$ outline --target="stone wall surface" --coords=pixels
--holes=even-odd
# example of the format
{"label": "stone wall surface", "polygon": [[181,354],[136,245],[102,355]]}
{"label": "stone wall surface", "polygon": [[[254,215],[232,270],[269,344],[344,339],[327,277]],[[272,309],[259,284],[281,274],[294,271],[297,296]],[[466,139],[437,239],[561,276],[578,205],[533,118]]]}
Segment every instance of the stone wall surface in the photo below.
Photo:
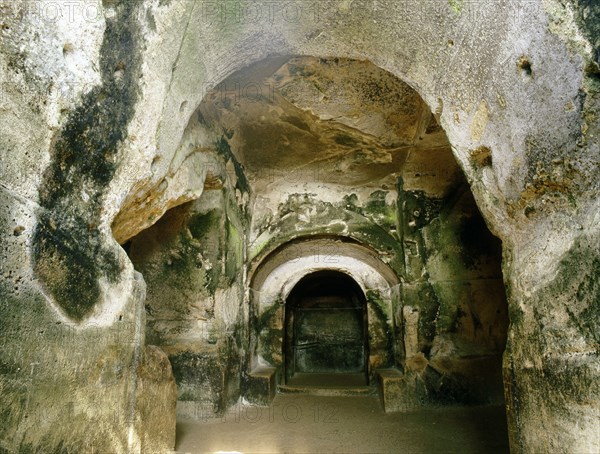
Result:
{"label": "stone wall surface", "polygon": [[215,180],[212,188],[206,189],[198,200],[184,204],[170,210],[155,224],[130,240],[127,246],[132,263],[143,274],[148,286],[146,301],[147,323],[146,342],[159,347],[168,355],[177,383],[178,416],[199,419],[221,414],[239,398],[242,369],[246,359],[245,350],[248,314],[243,305],[245,280],[244,267],[246,234],[248,222],[244,214],[245,206],[238,205],[235,188],[225,171],[224,161],[215,157],[213,171],[220,163],[221,173],[213,175],[223,180]]}
{"label": "stone wall surface", "polygon": [[[429,107],[446,134],[488,226],[503,242],[503,276],[508,295],[510,324],[504,362],[504,382],[513,452],[596,452],[600,451],[598,401],[599,364],[598,351],[600,209],[598,194],[600,182],[598,29],[600,6],[592,0],[369,2],[364,1],[260,2],[240,12],[238,3],[166,0],[51,2],[0,0],[0,211],[2,242],[0,311],[2,344],[0,449],[7,452],[84,452],[89,447],[110,452],[159,451],[174,447],[173,376],[159,351],[145,348],[144,283],[119,245],[151,226],[170,208],[202,197],[210,167],[201,148],[218,149],[219,137],[208,131],[187,144],[186,129],[206,93],[236,71],[271,56],[304,56],[368,60],[413,87]],[[159,396],[164,415],[148,407],[150,396]],[[169,434],[152,428],[168,419]]]}
{"label": "stone wall surface", "polygon": [[1,368],[2,416],[0,426],[0,451],[5,452],[78,452],[96,450],[122,453],[144,450],[159,452],[174,446],[175,415],[174,406],[174,383],[170,365],[160,353],[147,350],[144,345],[145,321],[144,303],[146,286],[140,274],[123,260],[121,280],[128,284],[116,313],[102,314],[101,319],[79,325],[66,318],[41,289],[31,269],[31,233],[41,207],[2,188],[0,194],[3,211],[0,223],[4,236],[2,245],[2,273],[0,287],[2,346],[0,360]]}

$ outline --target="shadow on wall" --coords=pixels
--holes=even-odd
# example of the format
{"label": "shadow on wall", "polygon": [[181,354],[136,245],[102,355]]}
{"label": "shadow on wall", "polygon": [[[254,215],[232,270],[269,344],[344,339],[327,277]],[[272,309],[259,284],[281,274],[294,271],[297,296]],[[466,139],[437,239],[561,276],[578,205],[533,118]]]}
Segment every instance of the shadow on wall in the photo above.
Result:
{"label": "shadow on wall", "polygon": [[147,328],[147,343],[156,345],[166,352],[172,365],[178,388],[178,416],[196,419],[223,412],[239,398],[240,378],[247,334],[247,325],[242,304],[244,292],[243,269],[244,246],[242,241],[245,224],[242,214],[226,189],[205,190],[200,199],[169,210],[155,225],[139,234],[130,241],[127,249],[134,266],[143,274],[147,284],[146,312]]}

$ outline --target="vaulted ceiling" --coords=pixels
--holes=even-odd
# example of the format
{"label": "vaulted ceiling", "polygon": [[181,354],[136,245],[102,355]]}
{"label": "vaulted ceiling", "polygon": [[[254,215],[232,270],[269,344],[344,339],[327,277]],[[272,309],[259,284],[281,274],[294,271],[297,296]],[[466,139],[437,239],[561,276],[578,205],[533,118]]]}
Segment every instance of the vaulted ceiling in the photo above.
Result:
{"label": "vaulted ceiling", "polygon": [[364,186],[394,186],[397,177],[402,175],[406,186],[424,190],[434,196],[443,196],[463,176],[452,154],[448,140],[428,107],[412,88],[389,73],[366,61],[305,57],[279,58],[265,60],[233,75],[207,93],[199,108],[199,120],[214,131],[222,131],[227,136],[233,152],[246,170],[248,178],[257,192],[281,180],[316,180],[320,183],[340,185],[353,188]]}

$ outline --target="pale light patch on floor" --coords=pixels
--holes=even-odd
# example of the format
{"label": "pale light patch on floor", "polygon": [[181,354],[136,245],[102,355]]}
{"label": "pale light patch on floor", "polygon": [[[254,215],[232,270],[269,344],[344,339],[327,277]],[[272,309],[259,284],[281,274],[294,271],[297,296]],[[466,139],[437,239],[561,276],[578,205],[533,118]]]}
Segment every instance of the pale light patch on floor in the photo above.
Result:
{"label": "pale light patch on floor", "polygon": [[355,396],[333,397],[278,394],[269,407],[240,406],[233,409],[221,419],[209,420],[203,422],[179,421],[177,427],[177,453],[205,453],[226,452],[257,453],[420,453],[426,454],[443,453],[509,453],[505,415],[503,407],[449,407],[434,409],[425,409],[408,413],[384,414],[376,396]]}

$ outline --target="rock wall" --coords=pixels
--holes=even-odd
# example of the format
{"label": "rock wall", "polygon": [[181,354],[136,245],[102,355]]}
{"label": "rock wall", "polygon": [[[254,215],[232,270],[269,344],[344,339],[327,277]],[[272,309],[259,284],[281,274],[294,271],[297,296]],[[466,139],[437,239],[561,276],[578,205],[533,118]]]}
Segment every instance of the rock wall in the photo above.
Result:
{"label": "rock wall", "polygon": [[199,199],[171,209],[154,225],[131,239],[126,246],[135,268],[143,274],[148,286],[146,301],[147,327],[146,342],[159,347],[166,352],[172,365],[178,391],[178,416],[200,419],[221,414],[239,398],[242,372],[246,361],[248,310],[244,304],[245,286],[245,241],[248,222],[245,216],[247,207],[238,205],[235,195],[236,190],[225,172],[225,164],[221,158],[223,181],[205,190]]}
{"label": "rock wall", "polygon": [[415,375],[417,399],[425,402],[502,403],[502,354],[505,348],[508,323],[508,310],[501,269],[501,242],[489,232],[464,182],[445,199],[432,199],[425,196],[422,191],[405,191],[400,185],[401,228],[406,267],[402,287],[402,309],[405,349],[404,363],[409,375]]}
{"label": "rock wall", "polygon": [[[599,238],[598,5],[590,0],[511,2],[343,2],[287,3],[260,2],[240,11],[236,3],[145,1],[35,2],[1,0],[0,57],[2,96],[0,110],[0,168],[2,235],[1,314],[4,342],[2,353],[2,448],[9,451],[55,451],[63,447],[84,452],[89,443],[99,450],[122,452],[172,443],[173,429],[166,438],[153,437],[153,417],[126,423],[133,407],[153,395],[150,388],[133,386],[141,380],[168,388],[172,379],[156,351],[149,353],[144,347],[142,284],[119,245],[154,224],[169,208],[201,197],[209,168],[195,149],[181,146],[188,123],[207,91],[233,73],[270,55],[300,55],[368,60],[414,87],[440,121],[489,227],[503,241],[503,274],[508,296],[510,325],[503,372],[513,452],[598,452],[598,306],[597,267]],[[69,346],[50,337],[60,325],[59,339],[73,328],[75,338]],[[175,399],[159,392],[158,408],[170,409]],[[215,138],[207,134],[200,147],[214,148]],[[82,428],[99,427],[96,441]],[[129,340],[126,347],[115,339],[122,334]],[[36,415],[44,415],[46,424],[35,424]],[[58,411],[73,396],[73,406]]]}
{"label": "rock wall", "polygon": [[[104,16],[101,4],[89,4],[88,17],[81,12],[55,17],[43,2],[2,2],[0,61],[2,69],[2,161],[0,181],[2,245],[0,294],[3,344],[1,356],[2,415],[0,445],[4,452],[77,452],[97,450],[113,452],[158,451],[173,448],[175,424],[174,409],[175,386],[170,365],[163,353],[145,347],[145,284],[111,234],[103,219],[108,189],[118,167],[118,155],[138,99],[143,31],[139,25],[140,2],[130,2]],[[64,1],[52,5],[66,13]]]}
{"label": "rock wall", "polygon": [[[507,305],[501,270],[501,243],[488,230],[464,182],[444,199],[428,197],[423,191],[404,191],[402,183],[388,205],[385,191],[376,191],[360,205],[355,194],[347,194],[337,204],[319,201],[317,194],[294,194],[269,221],[257,220],[254,226],[260,230],[255,243],[261,246],[252,250],[258,267],[251,283],[251,306],[256,312],[250,328],[256,330],[259,364],[282,368],[284,305],[288,291],[286,262],[299,274],[311,269],[353,270],[347,258],[355,242],[374,251],[379,267],[388,267],[397,280],[395,284],[363,284],[368,304],[369,335],[372,355],[369,372],[374,375],[376,368],[399,367],[419,377],[422,387],[412,390],[422,403],[503,403],[501,366],[508,324]],[[265,279],[277,281],[276,294],[272,295]]]}
{"label": "rock wall", "polygon": [[[122,272],[121,279],[127,283],[126,292],[114,318],[79,325],[66,318],[48,300],[48,296],[41,291],[32,271],[31,233],[41,207],[2,188],[0,194],[4,210],[0,222],[3,233],[2,268],[0,291],[3,343],[0,351],[2,406],[0,429],[1,449],[6,452],[70,452],[99,449],[114,452],[166,450],[174,446],[175,414],[175,386],[170,365],[164,353],[145,347],[145,284],[140,274],[135,272],[122,255],[120,265],[128,272]],[[93,420],[94,431],[89,430]]]}

